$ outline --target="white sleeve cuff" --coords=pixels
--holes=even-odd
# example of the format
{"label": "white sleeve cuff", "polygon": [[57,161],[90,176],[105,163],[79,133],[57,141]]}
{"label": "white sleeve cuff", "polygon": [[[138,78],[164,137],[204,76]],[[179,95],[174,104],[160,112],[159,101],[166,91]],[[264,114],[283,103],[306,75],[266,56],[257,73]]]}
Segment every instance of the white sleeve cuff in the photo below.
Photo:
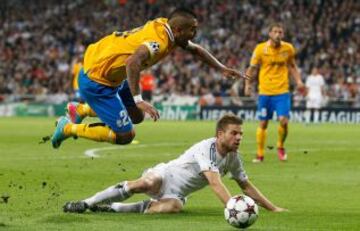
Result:
{"label": "white sleeve cuff", "polygon": [[137,95],[133,96],[134,101],[136,104],[144,101],[140,93],[139,95]]}

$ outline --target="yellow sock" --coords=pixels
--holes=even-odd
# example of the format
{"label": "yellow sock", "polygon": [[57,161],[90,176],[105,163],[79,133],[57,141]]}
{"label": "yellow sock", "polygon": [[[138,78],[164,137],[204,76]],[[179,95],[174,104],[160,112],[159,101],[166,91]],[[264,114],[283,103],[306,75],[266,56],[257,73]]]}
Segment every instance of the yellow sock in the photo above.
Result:
{"label": "yellow sock", "polygon": [[278,135],[277,148],[282,148],[284,147],[284,143],[287,136],[287,128],[280,125],[279,124],[278,131]]}
{"label": "yellow sock", "polygon": [[113,143],[115,143],[116,138],[116,134],[108,127],[103,125],[91,124],[67,124],[64,129],[64,134],[68,136],[76,136],[86,138],[91,140],[103,142],[103,141]]}
{"label": "yellow sock", "polygon": [[82,117],[90,116],[91,117],[95,117],[97,116],[95,112],[91,109],[89,105],[85,103],[85,104],[80,103],[80,105],[79,103],[76,110],[78,114]]}
{"label": "yellow sock", "polygon": [[264,155],[265,144],[267,131],[265,130],[267,129],[263,129],[259,127],[258,126],[256,133],[257,149],[257,156],[259,157],[263,157]]}

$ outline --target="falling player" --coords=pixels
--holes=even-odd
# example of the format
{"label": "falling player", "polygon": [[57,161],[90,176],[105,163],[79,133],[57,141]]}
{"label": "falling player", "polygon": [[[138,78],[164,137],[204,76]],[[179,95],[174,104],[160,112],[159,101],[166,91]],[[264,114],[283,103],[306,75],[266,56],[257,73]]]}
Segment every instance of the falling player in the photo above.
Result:
{"label": "falling player", "polygon": [[[245,194],[251,197],[260,205],[268,210],[276,212],[286,211],[286,209],[278,207],[268,200],[250,181],[244,170],[242,162],[239,156],[238,149],[243,136],[242,124],[242,120],[234,115],[224,115],[217,123],[215,137],[204,140],[194,145],[177,158],[167,163],[161,163],[150,169],[144,172],[141,178],[135,180],[122,182],[112,186],[86,199],[79,201],[65,203],[64,208],[65,212],[81,213],[89,209],[93,211],[122,212],[155,213],[175,213],[181,211],[189,194],[209,185],[221,202],[225,205],[231,196],[228,190],[220,178],[229,172]],[[125,200],[138,193],[144,193],[150,196],[151,199],[133,203],[121,203]]]}
{"label": "falling player", "polygon": [[[167,18],[160,18],[147,22],[144,26],[125,32],[115,32],[90,45],[85,52],[84,63],[79,75],[79,89],[82,97],[88,104],[68,104],[68,111],[69,117],[60,117],[51,139],[54,148],[58,148],[64,140],[71,136],[85,138],[97,141],[104,141],[116,144],[129,144],[135,136],[133,125],[141,122],[144,117],[144,113],[148,113],[155,121],[159,118],[159,113],[152,105],[142,99],[139,88],[140,71],[149,67],[156,63],[171,52],[177,46],[184,48],[197,56],[206,63],[220,71],[226,77],[238,78],[245,77],[241,73],[222,64],[205,49],[191,41],[195,36],[198,24],[194,13],[185,9],[177,9]],[[87,124],[81,124],[82,119],[87,116],[98,116],[103,123]]]}

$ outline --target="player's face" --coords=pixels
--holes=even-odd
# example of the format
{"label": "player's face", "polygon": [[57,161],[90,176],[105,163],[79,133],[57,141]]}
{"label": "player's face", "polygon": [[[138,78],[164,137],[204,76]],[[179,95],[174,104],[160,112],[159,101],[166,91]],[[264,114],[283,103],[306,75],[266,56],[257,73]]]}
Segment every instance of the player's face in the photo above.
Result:
{"label": "player's face", "polygon": [[283,28],[279,27],[273,27],[269,33],[269,36],[272,42],[276,44],[274,45],[280,45],[280,43],[284,36],[284,33]]}
{"label": "player's face", "polygon": [[315,75],[317,75],[319,72],[317,68],[313,68],[312,70],[312,74]]}
{"label": "player's face", "polygon": [[197,20],[196,19],[192,19],[186,27],[180,29],[178,36],[174,39],[176,39],[176,43],[181,46],[184,47],[187,45],[188,41],[193,39],[196,35],[198,24]]}
{"label": "player's face", "polygon": [[228,151],[230,151],[234,152],[238,150],[243,135],[243,131],[240,125],[233,124],[229,124],[224,132],[222,136],[222,140],[223,146],[227,147]]}

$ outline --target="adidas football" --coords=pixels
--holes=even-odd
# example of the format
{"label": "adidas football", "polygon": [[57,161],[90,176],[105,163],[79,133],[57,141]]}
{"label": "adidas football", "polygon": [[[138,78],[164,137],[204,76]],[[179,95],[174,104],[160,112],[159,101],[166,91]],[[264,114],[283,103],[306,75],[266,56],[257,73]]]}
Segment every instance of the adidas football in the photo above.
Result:
{"label": "adidas football", "polygon": [[257,219],[258,217],[258,207],[257,205],[252,198],[249,197],[244,195],[239,195],[232,197],[227,203],[224,213],[226,221],[231,225],[238,228],[246,228],[253,224]]}

